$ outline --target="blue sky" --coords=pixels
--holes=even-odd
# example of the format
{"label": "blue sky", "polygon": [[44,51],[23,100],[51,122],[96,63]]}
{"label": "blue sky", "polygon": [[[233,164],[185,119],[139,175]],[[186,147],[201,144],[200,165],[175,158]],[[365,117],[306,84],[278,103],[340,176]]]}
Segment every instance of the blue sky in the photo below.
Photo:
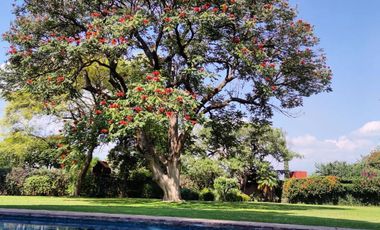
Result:
{"label": "blue sky", "polygon": [[380,144],[380,76],[380,48],[379,44],[380,38],[380,15],[377,11],[380,7],[380,1],[374,0],[359,1],[349,0],[291,0],[290,3],[297,6],[300,18],[309,22],[315,26],[315,31],[321,40],[320,46],[325,50],[330,65],[334,73],[332,93],[319,95],[306,99],[303,107],[293,111],[300,114],[297,118],[288,118],[278,114],[274,117],[274,126],[279,127],[286,131],[290,147],[304,155],[304,159],[295,161],[290,165],[294,169],[305,169],[312,172],[314,162],[325,162],[333,160],[346,160],[351,162],[358,159]]}
{"label": "blue sky", "polygon": [[[313,171],[315,162],[324,162],[336,160],[346,160],[352,162],[358,159],[380,144],[380,48],[378,44],[380,40],[380,15],[377,11],[380,7],[380,1],[374,0],[357,1],[351,0],[290,0],[291,5],[297,6],[300,18],[309,22],[315,26],[315,31],[321,40],[320,46],[324,49],[327,55],[329,64],[332,68],[334,74],[333,83],[333,92],[319,95],[305,99],[304,106],[292,111],[296,118],[290,118],[280,114],[274,114],[274,126],[282,128],[286,132],[290,148],[304,155],[303,160],[297,160],[291,163],[292,169]],[[12,0],[0,0],[0,33],[6,31],[12,18],[11,11]],[[0,64],[6,60],[5,53],[8,47],[4,42],[0,42]],[[3,111],[4,103],[0,102],[0,111]]]}

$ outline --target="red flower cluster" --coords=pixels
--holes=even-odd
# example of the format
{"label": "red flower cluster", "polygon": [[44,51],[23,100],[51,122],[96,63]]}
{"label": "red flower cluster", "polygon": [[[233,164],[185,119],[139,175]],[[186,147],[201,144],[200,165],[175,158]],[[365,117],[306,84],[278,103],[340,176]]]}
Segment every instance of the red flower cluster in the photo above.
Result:
{"label": "red flower cluster", "polygon": [[97,110],[96,109],[95,114],[98,115],[102,114],[102,111],[101,110]]}
{"label": "red flower cluster", "polygon": [[164,113],[165,112],[165,108],[161,107],[158,109],[159,113]]}
{"label": "red flower cluster", "polygon": [[94,12],[90,14],[92,18],[93,17],[94,18],[102,16],[100,15],[102,14],[98,12]]}
{"label": "red flower cluster", "polygon": [[133,18],[133,16],[131,15],[126,15],[122,17],[119,19],[119,22],[123,23],[127,20],[132,20]]}
{"label": "red flower cluster", "polygon": [[118,122],[120,123],[118,124],[123,125],[128,125],[128,122],[124,120],[122,120]]}
{"label": "red flower cluster", "polygon": [[141,95],[141,99],[145,101],[148,97],[147,95]]}
{"label": "red flower cluster", "polygon": [[13,46],[10,46],[10,50],[8,52],[9,54],[13,54],[12,55],[17,53],[17,49]]}
{"label": "red flower cluster", "polygon": [[109,108],[113,109],[114,107],[115,109],[120,107],[119,104],[115,103],[113,103],[109,105]]}
{"label": "red flower cluster", "polygon": [[204,10],[208,10],[211,6],[211,4],[209,3],[207,3],[203,5],[202,8]]}
{"label": "red flower cluster", "polygon": [[247,55],[249,53],[249,49],[245,47],[241,49],[241,52],[245,55]]}
{"label": "red flower cluster", "polygon": [[125,95],[125,93],[121,91],[120,91],[116,93],[116,96],[119,97],[124,97]]}
{"label": "red flower cluster", "polygon": [[100,105],[104,105],[103,106],[107,104],[108,103],[104,100],[103,99],[100,103]]}
{"label": "red flower cluster", "polygon": [[140,92],[144,91],[144,88],[140,86],[139,86],[134,89],[138,92]]}
{"label": "red flower cluster", "polygon": [[158,76],[160,75],[160,72],[156,70],[157,71],[153,71],[152,74],[157,77]]}
{"label": "red flower cluster", "polygon": [[133,120],[133,116],[129,115],[125,117],[127,118],[126,119],[130,122],[134,121]]}
{"label": "red flower cluster", "polygon": [[148,105],[147,107],[146,105],[146,110],[150,112],[153,110],[153,106],[152,105]]}
{"label": "red flower cluster", "polygon": [[272,9],[272,4],[265,4],[264,6],[264,10],[265,9],[269,10]]}
{"label": "red flower cluster", "polygon": [[56,81],[58,82],[56,83],[62,83],[65,79],[65,77],[63,76],[58,76]]}
{"label": "red flower cluster", "polygon": [[228,8],[227,4],[223,4],[221,5],[221,9],[225,14],[227,12]]}
{"label": "red flower cluster", "polygon": [[183,11],[179,13],[179,17],[183,19],[183,18],[187,18],[185,17],[187,16],[185,12],[184,13]]}
{"label": "red flower cluster", "polygon": [[135,106],[133,110],[137,113],[139,113],[143,110],[140,106],[136,106],[136,108]]}
{"label": "red flower cluster", "polygon": [[174,90],[171,88],[166,88],[165,91],[166,94],[171,94]]}
{"label": "red flower cluster", "polygon": [[146,77],[146,81],[147,80],[149,81],[153,79],[153,77],[149,75],[147,75]]}
{"label": "red flower cluster", "polygon": [[101,129],[100,132],[104,134],[107,134],[108,133],[108,129]]}
{"label": "red flower cluster", "polygon": [[144,19],[143,22],[144,25],[148,25],[150,22],[148,19]]}
{"label": "red flower cluster", "polygon": [[240,37],[235,36],[234,38],[233,36],[232,42],[236,44],[239,44],[241,40],[240,41]]}
{"label": "red flower cluster", "polygon": [[122,37],[119,38],[119,43],[122,44],[124,44],[128,42],[128,40],[126,38]]}
{"label": "red flower cluster", "polygon": [[160,89],[155,89],[154,92],[160,94],[165,94],[165,92]]}
{"label": "red flower cluster", "polygon": [[195,7],[194,6],[193,11],[197,13],[201,12],[201,7]]}
{"label": "red flower cluster", "polygon": [[99,43],[103,44],[107,42],[107,39],[102,37],[100,38],[98,38]]}
{"label": "red flower cluster", "polygon": [[192,120],[190,121],[192,125],[196,125],[197,123],[197,121],[196,120]]}
{"label": "red flower cluster", "polygon": [[164,17],[164,21],[167,23],[171,22],[171,18],[170,17],[166,17],[165,19]]}
{"label": "red flower cluster", "polygon": [[183,97],[182,96],[178,96],[176,99],[179,103],[183,103]]}

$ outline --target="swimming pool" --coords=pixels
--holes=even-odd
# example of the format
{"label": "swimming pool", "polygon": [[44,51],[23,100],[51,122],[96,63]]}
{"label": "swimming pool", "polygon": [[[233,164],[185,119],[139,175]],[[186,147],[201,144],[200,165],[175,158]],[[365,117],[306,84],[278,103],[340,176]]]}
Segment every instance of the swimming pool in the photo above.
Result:
{"label": "swimming pool", "polygon": [[[255,228],[223,226],[212,227],[199,224],[179,223],[175,224],[171,223],[157,223],[126,221],[103,221],[87,219],[54,218],[38,217],[5,216],[0,216],[0,230],[54,230],[89,230],[112,229],[154,230],[196,230],[214,230],[243,229],[255,229]],[[264,228],[256,228],[260,230]]]}

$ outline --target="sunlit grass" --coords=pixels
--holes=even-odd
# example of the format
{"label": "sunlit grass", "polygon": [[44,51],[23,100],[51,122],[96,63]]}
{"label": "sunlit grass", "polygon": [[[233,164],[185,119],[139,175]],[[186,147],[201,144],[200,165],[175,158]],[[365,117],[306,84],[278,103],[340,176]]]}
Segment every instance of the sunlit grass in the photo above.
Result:
{"label": "sunlit grass", "polygon": [[380,229],[380,207],[363,207],[308,205],[297,205],[270,203],[232,203],[210,202],[196,202],[168,203],[153,199],[107,199],[85,198],[43,197],[0,196],[0,208],[20,208],[29,209],[52,210],[111,213],[130,214],[181,217],[231,220],[246,221],[267,222],[310,225],[374,229]]}

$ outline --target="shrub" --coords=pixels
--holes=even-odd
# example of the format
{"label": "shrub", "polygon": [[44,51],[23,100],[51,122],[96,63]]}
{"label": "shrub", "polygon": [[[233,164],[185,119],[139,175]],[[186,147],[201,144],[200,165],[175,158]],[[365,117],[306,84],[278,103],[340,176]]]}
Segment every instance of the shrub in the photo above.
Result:
{"label": "shrub", "polygon": [[248,195],[239,191],[239,194],[237,194],[241,197],[241,201],[246,202],[251,201],[251,197]]}
{"label": "shrub", "polygon": [[58,169],[48,169],[44,168],[36,170],[35,170],[30,173],[30,176],[48,176],[51,182],[51,187],[49,193],[50,196],[63,196],[68,195],[68,193],[69,179],[64,170]]}
{"label": "shrub", "polygon": [[159,186],[155,183],[152,181],[150,181],[150,182],[143,185],[142,192],[142,198],[162,198],[163,196],[163,192]]}
{"label": "shrub", "polygon": [[14,167],[7,175],[5,181],[5,189],[7,194],[10,195],[21,195],[22,193],[22,188],[25,181],[31,170],[22,168]]}
{"label": "shrub", "polygon": [[83,185],[82,190],[82,195],[93,197],[113,197],[118,196],[120,188],[120,182],[117,177],[114,177],[110,175],[106,175],[98,176],[94,175],[92,172],[86,175]]}
{"label": "shrub", "polygon": [[200,200],[207,201],[214,201],[215,199],[215,194],[210,189],[206,188],[205,188],[200,191],[200,195],[199,196]]}
{"label": "shrub", "polygon": [[0,195],[5,194],[6,194],[6,178],[7,174],[12,170],[9,168],[0,168]]}
{"label": "shrub", "polygon": [[132,170],[127,182],[128,187],[127,190],[127,194],[129,197],[146,198],[161,198],[163,197],[163,193],[160,187],[152,180],[152,176],[151,172],[147,169],[143,167]]}
{"label": "shrub", "polygon": [[234,189],[232,190],[226,194],[225,201],[234,202],[247,202],[251,200],[251,198],[247,195],[243,193],[240,190]]}
{"label": "shrub", "polygon": [[49,176],[43,175],[45,176],[41,176],[35,175],[37,176],[32,176],[27,178],[24,183],[23,186],[22,194],[24,195],[33,196],[43,196],[52,195],[53,191],[53,182]]}
{"label": "shrub", "polygon": [[231,191],[238,188],[239,187],[238,182],[235,178],[219,177],[215,179],[214,184],[214,188],[216,191],[218,195],[218,199],[223,200],[221,201],[226,201],[227,197],[227,194]]}
{"label": "shrub", "polygon": [[289,179],[284,183],[283,190],[283,197],[291,203],[295,203],[299,202],[306,203],[319,204],[330,203],[337,204],[340,196],[342,192],[342,186],[337,177],[331,176],[327,176],[325,177],[312,177],[301,179]]}
{"label": "shrub", "polygon": [[182,188],[181,191],[181,198],[185,200],[199,200],[199,194],[198,192],[191,189],[186,188]]}
{"label": "shrub", "polygon": [[376,205],[380,204],[380,177],[375,177],[377,178],[362,178],[358,180],[354,180],[353,183],[353,189],[352,187],[354,197],[359,200],[362,204],[366,205],[373,204],[371,205]]}

